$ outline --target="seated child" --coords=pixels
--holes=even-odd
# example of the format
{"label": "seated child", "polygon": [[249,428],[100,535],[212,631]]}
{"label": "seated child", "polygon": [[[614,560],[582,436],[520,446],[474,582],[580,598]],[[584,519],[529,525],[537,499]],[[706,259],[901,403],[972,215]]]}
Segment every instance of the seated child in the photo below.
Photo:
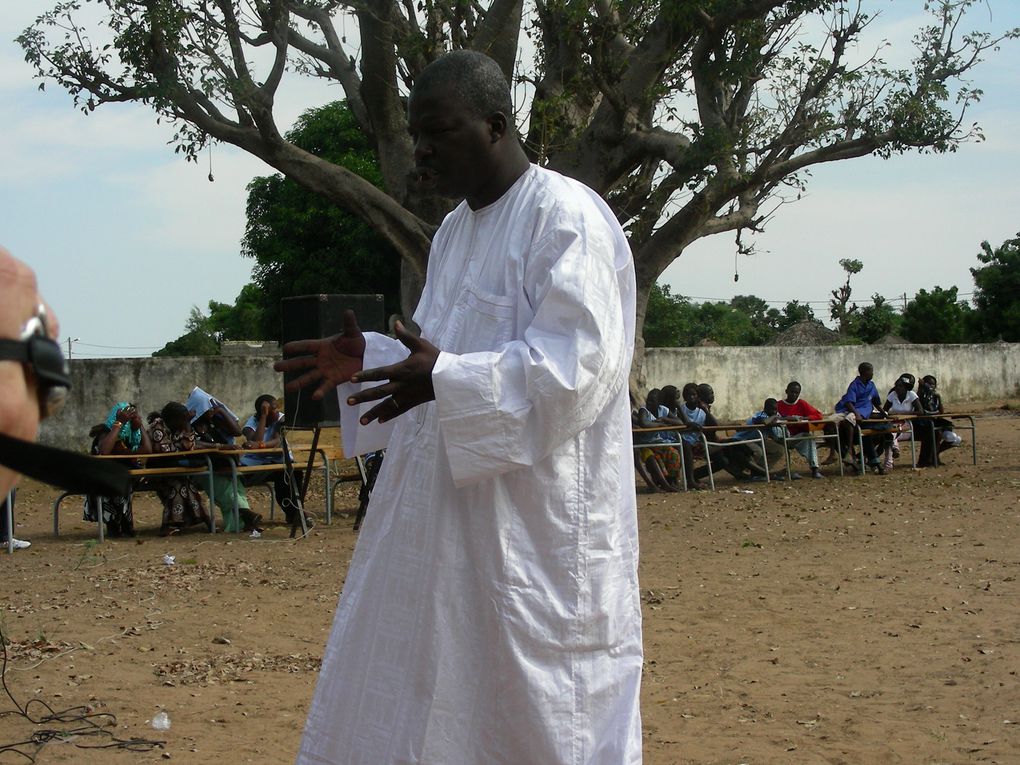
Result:
{"label": "seated child", "polygon": [[[897,379],[889,393],[883,407],[884,411],[891,415],[924,414],[918,395],[913,389],[916,379],[909,373],[903,373]],[[904,422],[895,424],[895,434],[891,441],[886,447],[884,454],[884,467],[886,471],[892,469],[894,460],[900,453],[898,441],[905,437],[909,440],[910,434],[910,427]]]}
{"label": "seated child", "polygon": [[[210,520],[200,494],[188,477],[161,478],[153,482],[163,506],[163,514],[160,533],[165,536],[178,532],[189,526],[200,523],[208,525]],[[195,435],[191,427],[189,409],[177,402],[168,402],[161,411],[150,414],[148,418],[149,432],[153,453],[186,452],[195,448]]]}
{"label": "seated child", "polygon": [[[764,438],[764,454],[760,442],[756,442],[758,438],[759,429],[751,429],[738,431],[731,440],[736,441],[756,441],[731,447],[735,450],[739,448],[750,453],[751,457],[746,466],[752,479],[761,479],[766,477],[764,467],[767,462],[770,470],[784,455],[785,451],[780,445],[782,441],[782,430],[778,424],[780,420],[776,399],[770,397],[764,401],[762,410],[755,413],[746,421],[747,425],[771,425],[761,431]],[[799,475],[792,473],[793,477],[800,479]]]}
{"label": "seated child", "polygon": [[[250,416],[242,427],[241,432],[245,440],[243,446],[246,449],[280,448],[281,444],[280,428],[284,423],[284,417],[277,407],[277,398],[269,394],[262,394],[255,401],[254,414]],[[285,471],[275,471],[271,473],[250,473],[245,476],[245,484],[250,485],[264,481],[267,476],[272,476],[274,497],[282,509],[289,524],[296,525],[301,522],[297,514],[297,503],[298,489],[302,480],[302,471],[295,469],[289,473]],[[243,466],[277,464],[284,461],[283,454],[246,454],[240,458]],[[306,523],[311,521],[306,516]]]}
{"label": "seated child", "polygon": [[[751,477],[755,477],[764,479],[766,474],[764,468],[754,463],[754,452],[743,445],[733,445],[725,448],[714,446],[712,442],[720,443],[718,432],[711,432],[707,437],[712,454],[713,468],[725,470],[739,480],[745,480]],[[705,425],[714,426],[719,424],[712,411],[715,399],[714,390],[709,383],[699,383],[697,387],[698,404],[706,413]],[[735,439],[725,439],[730,442]]]}
{"label": "seated child", "polygon": [[[941,416],[931,419],[918,420],[915,424],[920,442],[920,454],[918,460],[918,467],[933,467],[939,464],[939,454],[948,449],[961,444],[962,440],[954,431],[952,421]],[[926,415],[944,414],[943,400],[937,390],[937,379],[932,375],[925,375],[922,380],[918,394],[922,409]]]}
{"label": "seated child", "polygon": [[[152,445],[148,431],[135,405],[127,402],[119,402],[112,407],[105,421],[92,428],[89,434],[92,439],[90,452],[94,455],[125,454],[147,454],[152,452]],[[127,497],[112,497],[86,496],[84,503],[84,520],[94,522],[100,520],[106,524],[106,533],[109,537],[134,536],[133,517],[131,505]]]}
{"label": "seated child", "polygon": [[[635,432],[632,437],[636,445],[648,444],[648,448],[638,449],[638,465],[646,471],[644,475],[654,490],[677,491],[679,487],[681,462],[679,453],[673,448],[665,445],[671,443],[669,436],[676,435],[663,431],[657,432]],[[645,405],[633,411],[632,423],[635,428],[654,428],[663,424],[656,415],[660,410],[658,389],[652,389],[647,393]],[[651,448],[652,445],[663,445],[658,448]]]}
{"label": "seated child", "polygon": [[[195,434],[197,449],[210,448],[225,450],[236,450],[242,448],[233,440],[242,434],[238,420],[226,406],[197,386],[188,398],[187,407],[191,415],[191,424]],[[239,531],[234,522],[233,511],[235,496],[243,531],[261,531],[262,516],[251,511],[243,484],[238,483],[236,487],[229,476],[216,474],[213,478],[213,501],[219,507],[224,519],[224,529],[229,532]]]}
{"label": "seated child", "polygon": [[[822,413],[801,397],[802,385],[796,381],[792,381],[785,387],[786,399],[777,402],[777,410],[780,417],[787,423],[787,432],[792,436],[798,436],[810,432],[807,426],[794,424],[799,421],[819,421],[823,419]],[[812,478],[822,478],[818,460],[817,447],[815,439],[806,439],[793,442],[795,450],[801,454],[809,464]]]}
{"label": "seated child", "polygon": [[[684,385],[682,392],[683,403],[676,408],[680,421],[692,430],[682,433],[682,439],[690,450],[691,459],[686,459],[687,454],[685,450],[685,464],[690,471],[688,478],[689,487],[704,488],[702,480],[709,475],[710,469],[707,464],[691,470],[694,457],[705,457],[704,448],[700,435],[702,428],[706,425],[716,425],[716,420],[700,402],[699,386],[694,382]],[[729,466],[729,461],[723,449],[708,447],[712,450],[711,457],[711,471],[716,472],[725,469]],[[707,402],[706,406],[710,408],[712,402]]]}
{"label": "seated child", "polygon": [[[863,361],[858,368],[858,375],[849,385],[847,391],[834,407],[834,411],[845,416],[839,425],[840,431],[841,447],[845,456],[850,456],[845,460],[847,468],[854,472],[858,470],[857,464],[854,458],[853,444],[862,420],[885,416],[881,399],[873,381],[874,373],[873,365]],[[878,456],[876,441],[884,448],[886,438],[865,436],[862,443],[866,464],[880,474],[885,474],[885,469]],[[875,424],[871,424],[869,429],[882,429]]]}
{"label": "seated child", "polygon": [[[657,415],[658,424],[690,427],[692,423],[682,410],[683,404],[678,389],[672,385],[665,385],[659,393]],[[675,431],[667,431],[662,434],[665,441],[674,444],[677,451],[678,456],[682,457],[682,465],[688,490],[701,490],[705,488],[703,484],[695,479],[693,470],[694,454],[691,444]]]}

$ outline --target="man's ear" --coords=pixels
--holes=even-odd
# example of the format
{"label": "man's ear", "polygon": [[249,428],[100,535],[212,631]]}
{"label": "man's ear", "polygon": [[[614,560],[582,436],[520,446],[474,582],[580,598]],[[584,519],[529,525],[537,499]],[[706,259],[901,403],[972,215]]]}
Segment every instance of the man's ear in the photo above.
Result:
{"label": "man's ear", "polygon": [[490,141],[495,144],[506,135],[508,127],[508,118],[501,112],[495,112],[487,118],[490,132]]}

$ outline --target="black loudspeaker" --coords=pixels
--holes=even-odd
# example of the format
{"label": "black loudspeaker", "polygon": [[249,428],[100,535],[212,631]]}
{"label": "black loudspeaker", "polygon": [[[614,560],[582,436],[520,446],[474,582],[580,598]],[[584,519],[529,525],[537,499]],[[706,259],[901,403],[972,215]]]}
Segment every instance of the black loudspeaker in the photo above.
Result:
{"label": "black loudspeaker", "polygon": [[[281,336],[283,343],[295,340],[324,338],[341,332],[343,328],[343,312],[349,308],[355,312],[359,326],[364,331],[386,332],[386,322],[383,294],[320,294],[284,298],[281,302],[282,328]],[[321,401],[312,401],[311,394],[314,388],[306,388],[294,393],[286,392],[284,411],[287,424],[298,427],[310,427],[339,424],[338,399],[328,395]],[[284,377],[285,384],[300,374],[287,373]]]}

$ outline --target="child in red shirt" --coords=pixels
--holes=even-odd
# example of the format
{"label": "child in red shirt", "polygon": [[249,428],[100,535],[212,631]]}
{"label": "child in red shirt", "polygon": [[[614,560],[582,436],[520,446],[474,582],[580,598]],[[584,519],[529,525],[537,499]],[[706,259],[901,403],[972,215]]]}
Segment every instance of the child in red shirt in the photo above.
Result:
{"label": "child in red shirt", "polygon": [[[806,401],[800,398],[802,388],[799,382],[791,381],[786,388],[786,398],[777,403],[778,413],[785,420],[807,420],[818,421],[823,419],[822,413]],[[814,439],[806,439],[798,441],[794,444],[796,450],[808,461],[811,472],[812,478],[823,478],[818,462],[817,447]],[[790,423],[787,427],[789,434],[795,436],[808,432],[808,426]]]}

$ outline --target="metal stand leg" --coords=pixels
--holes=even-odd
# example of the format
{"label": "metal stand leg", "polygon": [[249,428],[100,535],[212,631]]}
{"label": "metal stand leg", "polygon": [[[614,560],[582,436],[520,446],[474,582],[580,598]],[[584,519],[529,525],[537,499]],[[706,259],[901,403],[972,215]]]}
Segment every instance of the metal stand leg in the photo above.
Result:
{"label": "metal stand leg", "polygon": [[13,492],[8,492],[5,505],[6,526],[8,531],[7,545],[9,554],[13,554],[14,550],[14,532],[13,509]]}

